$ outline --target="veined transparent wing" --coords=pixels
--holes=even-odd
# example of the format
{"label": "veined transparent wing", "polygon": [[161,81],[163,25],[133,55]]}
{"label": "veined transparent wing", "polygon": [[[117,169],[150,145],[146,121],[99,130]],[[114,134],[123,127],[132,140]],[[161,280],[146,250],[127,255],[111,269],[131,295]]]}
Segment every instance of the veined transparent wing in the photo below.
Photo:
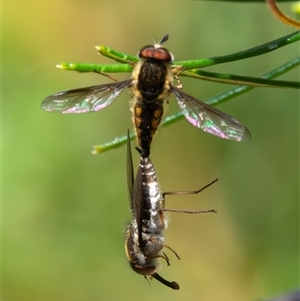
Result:
{"label": "veined transparent wing", "polygon": [[134,176],[133,162],[132,157],[131,145],[129,129],[128,128],[127,137],[127,181],[128,191],[129,197],[130,207],[132,214],[134,214],[133,195]]}
{"label": "veined transparent wing", "polygon": [[84,113],[98,111],[108,106],[120,95],[124,88],[128,87],[131,83],[131,79],[126,80],[115,83],[111,83],[102,85],[94,86],[59,92],[49,96],[45,99],[43,101],[41,105],[42,109],[46,111],[53,112],[67,113],[71,114],[76,113]]}
{"label": "veined transparent wing", "polygon": [[142,184],[142,172],[140,164],[135,178],[134,177],[134,173],[132,155],[130,138],[130,134],[128,129],[127,136],[127,180],[128,190],[130,201],[130,207],[133,217],[137,224],[138,232],[138,238],[140,246],[144,245],[143,244],[142,229],[142,216],[141,212],[143,212],[144,205]]}
{"label": "veined transparent wing", "polygon": [[251,140],[251,135],[248,129],[241,123],[237,120],[230,116],[212,107],[189,95],[183,92],[177,88],[171,85],[171,89],[175,96],[177,100],[179,106],[186,119],[193,125],[201,129],[206,132],[224,139],[237,141],[241,141],[246,142]]}
{"label": "veined transparent wing", "polygon": [[143,191],[142,174],[142,170],[139,163],[139,165],[134,182],[133,191],[133,214],[137,224],[138,232],[138,238],[140,247],[144,246],[143,245],[142,228],[143,217],[142,214],[144,210],[144,203],[145,201]]}

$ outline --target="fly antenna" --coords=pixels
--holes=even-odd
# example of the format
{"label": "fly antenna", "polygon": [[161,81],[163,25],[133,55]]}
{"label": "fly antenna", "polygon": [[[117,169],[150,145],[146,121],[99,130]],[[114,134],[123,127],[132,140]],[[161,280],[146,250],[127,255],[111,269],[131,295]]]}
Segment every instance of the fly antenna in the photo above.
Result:
{"label": "fly antenna", "polygon": [[161,45],[162,46],[166,41],[167,43],[167,41],[169,38],[169,34],[166,34],[159,43],[159,45]]}
{"label": "fly antenna", "polygon": [[152,37],[152,40],[154,44],[154,48],[160,48],[169,38],[169,34],[168,34],[164,35],[164,36],[159,43],[155,43],[155,41],[154,41]]}

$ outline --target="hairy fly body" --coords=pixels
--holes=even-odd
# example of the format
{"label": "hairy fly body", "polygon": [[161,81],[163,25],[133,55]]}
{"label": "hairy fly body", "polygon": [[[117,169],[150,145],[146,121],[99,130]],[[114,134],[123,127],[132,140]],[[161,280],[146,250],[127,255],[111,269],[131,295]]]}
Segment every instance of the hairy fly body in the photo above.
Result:
{"label": "hairy fly body", "polygon": [[49,96],[43,101],[41,106],[44,111],[67,113],[83,113],[99,111],[111,104],[121,93],[126,88],[130,88],[132,119],[137,136],[137,141],[143,157],[149,157],[152,140],[162,120],[165,111],[164,107],[168,102],[170,95],[173,94],[177,100],[179,107],[185,117],[190,123],[206,132],[224,139],[238,141],[250,141],[250,134],[248,130],[242,123],[195,98],[185,93],[177,87],[172,84],[173,79],[178,73],[178,66],[173,67],[173,54],[162,45],[168,40],[168,35],[165,35],[160,43],[143,47],[138,53],[139,60],[134,67],[131,78],[123,81],[59,92]]}
{"label": "hairy fly body", "polygon": [[128,132],[127,149],[127,179],[132,220],[127,226],[126,234],[125,247],[127,258],[132,269],[137,273],[146,277],[154,278],[163,284],[175,290],[179,290],[179,285],[175,281],[170,282],[160,276],[157,271],[160,265],[159,258],[163,259],[170,265],[168,256],[163,251],[164,247],[170,250],[175,254],[178,259],[181,259],[175,251],[164,243],[164,231],[167,226],[167,220],[165,214],[166,211],[172,212],[191,213],[198,213],[217,212],[214,210],[197,210],[165,209],[165,195],[196,194],[213,184],[216,180],[196,191],[179,191],[162,193],[158,182],[156,172],[150,158],[141,156],[136,176],[134,180],[134,175],[131,148]]}

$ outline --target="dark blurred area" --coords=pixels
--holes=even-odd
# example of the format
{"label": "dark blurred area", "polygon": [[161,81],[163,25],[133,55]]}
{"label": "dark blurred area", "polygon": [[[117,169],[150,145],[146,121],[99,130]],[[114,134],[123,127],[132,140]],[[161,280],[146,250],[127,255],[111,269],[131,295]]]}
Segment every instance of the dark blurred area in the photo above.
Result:
{"label": "dark blurred area", "polygon": [[279,296],[272,299],[266,299],[260,301],[299,301],[300,299],[300,291],[298,290],[296,291],[295,291]]}

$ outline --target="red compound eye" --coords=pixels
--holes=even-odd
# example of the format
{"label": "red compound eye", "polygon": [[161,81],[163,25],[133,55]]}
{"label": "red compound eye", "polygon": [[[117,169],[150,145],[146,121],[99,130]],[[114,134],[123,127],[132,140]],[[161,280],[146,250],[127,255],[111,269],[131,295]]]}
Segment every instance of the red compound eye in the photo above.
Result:
{"label": "red compound eye", "polygon": [[147,59],[151,58],[162,61],[167,62],[171,62],[173,58],[170,52],[165,48],[156,48],[153,46],[145,46],[139,51],[138,56],[139,58],[143,58]]}
{"label": "red compound eye", "polygon": [[155,48],[154,57],[155,59],[163,61],[168,62],[172,61],[172,56],[169,51],[165,48],[157,48],[156,50]]}
{"label": "red compound eye", "polygon": [[152,46],[146,46],[142,48],[138,53],[138,57],[141,58],[149,58],[153,57],[153,52],[154,54],[155,48]]}

